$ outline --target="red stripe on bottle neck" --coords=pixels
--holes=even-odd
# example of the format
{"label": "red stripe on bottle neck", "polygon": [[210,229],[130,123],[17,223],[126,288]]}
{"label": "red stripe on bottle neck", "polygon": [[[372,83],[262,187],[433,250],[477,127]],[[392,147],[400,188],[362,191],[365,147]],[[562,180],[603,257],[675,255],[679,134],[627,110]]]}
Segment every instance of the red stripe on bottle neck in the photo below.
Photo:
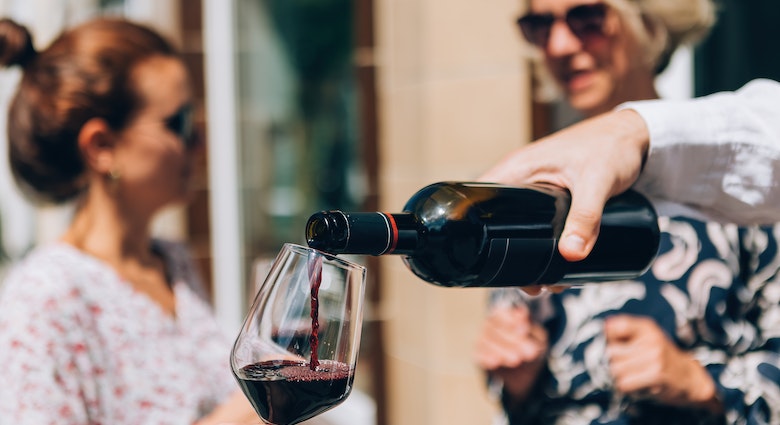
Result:
{"label": "red stripe on bottle neck", "polygon": [[391,240],[389,249],[386,252],[386,254],[390,254],[395,251],[396,247],[397,247],[398,237],[399,234],[397,224],[393,215],[389,213],[385,213],[385,215],[388,219],[390,225],[391,235]]}

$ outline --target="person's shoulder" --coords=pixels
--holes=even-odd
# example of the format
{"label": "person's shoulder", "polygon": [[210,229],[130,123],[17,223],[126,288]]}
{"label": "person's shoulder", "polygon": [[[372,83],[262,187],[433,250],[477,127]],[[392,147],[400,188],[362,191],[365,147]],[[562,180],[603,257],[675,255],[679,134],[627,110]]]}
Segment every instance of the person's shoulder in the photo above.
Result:
{"label": "person's shoulder", "polygon": [[4,293],[13,292],[22,292],[31,294],[43,294],[64,295],[74,290],[78,285],[81,266],[87,259],[74,248],[62,243],[52,243],[35,248],[10,268],[3,282],[2,287]]}
{"label": "person's shoulder", "polygon": [[58,332],[68,327],[67,323],[77,323],[77,318],[88,312],[88,297],[85,297],[85,287],[88,283],[89,259],[74,248],[60,244],[37,247],[19,261],[9,270],[0,286],[0,323],[9,332],[26,332],[28,322],[47,323],[46,328]]}
{"label": "person's shoulder", "polygon": [[735,92],[739,95],[739,97],[755,104],[761,105],[765,104],[773,109],[776,109],[777,101],[777,96],[780,96],[780,82],[773,80],[763,78],[751,80]]}
{"label": "person's shoulder", "polygon": [[[95,282],[105,283],[111,276],[105,264],[72,246],[61,243],[52,243],[37,247],[15,263],[6,275],[0,287],[0,341],[2,347],[17,341],[28,346],[45,345],[47,350],[70,350],[69,340],[85,335],[83,331],[94,324],[96,294],[106,294],[93,291]],[[41,356],[41,351],[31,350],[31,356]],[[8,350],[3,353],[1,347],[0,354],[8,354]]]}
{"label": "person's shoulder", "polygon": [[745,84],[740,90],[764,90],[768,89],[772,90],[776,90],[780,89],[780,82],[773,80],[765,78],[759,78],[750,81]]}

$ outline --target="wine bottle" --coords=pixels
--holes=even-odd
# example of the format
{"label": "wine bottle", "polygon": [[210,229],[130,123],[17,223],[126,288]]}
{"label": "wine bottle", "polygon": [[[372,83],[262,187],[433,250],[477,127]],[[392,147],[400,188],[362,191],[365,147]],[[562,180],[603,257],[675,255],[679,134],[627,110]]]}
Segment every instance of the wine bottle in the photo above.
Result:
{"label": "wine bottle", "polygon": [[401,255],[407,267],[421,279],[437,285],[451,287],[497,287],[542,284],[573,284],[585,282],[630,279],[643,274],[656,255],[659,243],[659,231],[656,213],[649,201],[638,193],[630,190],[608,200],[603,213],[599,236],[593,250],[583,261],[567,262],[559,253],[557,247],[571,199],[568,191],[550,185],[532,184],[516,187],[491,183],[441,182],[426,186],[411,197],[401,213],[325,211],[313,214],[306,224],[306,238],[310,247],[334,254]]}

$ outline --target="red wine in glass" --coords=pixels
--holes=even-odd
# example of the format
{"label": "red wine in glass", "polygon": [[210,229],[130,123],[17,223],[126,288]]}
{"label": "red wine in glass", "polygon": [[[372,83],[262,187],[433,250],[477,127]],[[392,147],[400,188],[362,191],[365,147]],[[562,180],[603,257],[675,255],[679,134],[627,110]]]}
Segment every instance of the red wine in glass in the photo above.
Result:
{"label": "red wine in glass", "polygon": [[328,254],[293,244],[285,244],[261,285],[231,352],[231,368],[242,389],[260,417],[265,421],[274,425],[293,425],[322,413],[345,400],[352,388],[360,338],[365,280],[365,268]]}
{"label": "red wine in glass", "polygon": [[267,361],[245,366],[236,374],[240,385],[259,415],[275,425],[287,425],[299,423],[316,415],[343,401],[350,392],[354,377],[353,369],[343,363],[323,360],[315,371],[305,362],[285,361]]}

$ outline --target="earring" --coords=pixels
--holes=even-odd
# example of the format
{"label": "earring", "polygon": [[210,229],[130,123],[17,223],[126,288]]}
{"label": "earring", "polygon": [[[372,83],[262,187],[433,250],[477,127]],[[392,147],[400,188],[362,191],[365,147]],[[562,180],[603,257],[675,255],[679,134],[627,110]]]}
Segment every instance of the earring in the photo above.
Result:
{"label": "earring", "polygon": [[113,183],[115,183],[119,181],[121,177],[121,173],[117,170],[116,169],[112,169],[107,176],[109,180]]}
{"label": "earring", "polygon": [[121,174],[117,169],[113,169],[105,176],[107,183],[107,185],[110,191],[115,192],[118,190],[119,182],[121,178]]}

